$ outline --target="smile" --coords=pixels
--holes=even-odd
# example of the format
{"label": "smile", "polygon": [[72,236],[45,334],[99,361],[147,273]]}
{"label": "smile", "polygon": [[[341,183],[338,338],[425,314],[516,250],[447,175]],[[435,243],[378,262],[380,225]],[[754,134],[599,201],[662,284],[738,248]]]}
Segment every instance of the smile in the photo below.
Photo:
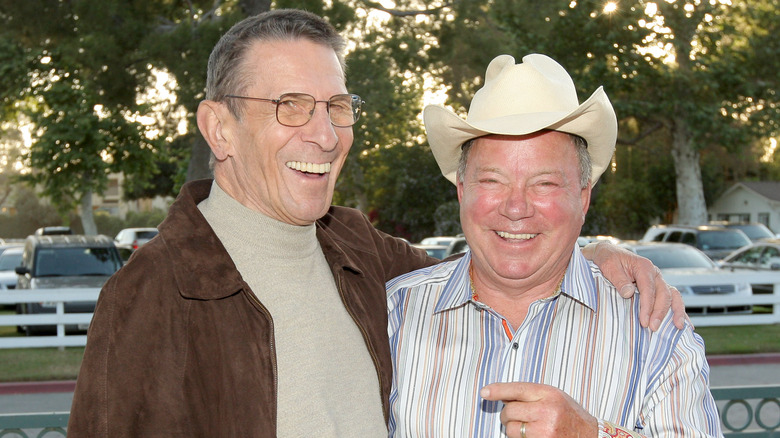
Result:
{"label": "smile", "polygon": [[518,240],[528,240],[533,238],[537,236],[539,234],[512,234],[507,232],[501,231],[497,231],[496,234],[500,237],[505,238],[503,239]]}
{"label": "smile", "polygon": [[331,168],[331,163],[316,164],[316,163],[293,161],[285,163],[287,167],[295,170],[307,173],[322,174],[329,173]]}

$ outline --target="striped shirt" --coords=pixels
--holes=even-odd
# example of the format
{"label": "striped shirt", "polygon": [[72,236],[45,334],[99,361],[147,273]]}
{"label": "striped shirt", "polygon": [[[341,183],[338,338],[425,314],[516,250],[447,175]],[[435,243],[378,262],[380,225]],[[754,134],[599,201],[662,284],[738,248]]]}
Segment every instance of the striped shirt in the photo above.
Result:
{"label": "striped shirt", "polygon": [[589,264],[576,246],[558,294],[532,303],[521,326],[507,331],[505,319],[490,308],[472,298],[469,278],[470,252],[460,259],[409,273],[388,282],[389,333],[394,370],[390,403],[390,436],[431,438],[506,437],[500,422],[501,403],[482,400],[478,391],[489,383],[518,381],[548,384],[563,390],[599,420],[599,436],[721,436],[719,416],[709,388],[709,368],[705,358],[703,340],[688,326],[683,330],[676,329],[669,313],[656,333],[641,327],[638,318],[639,299],[622,299],[594,264]]}

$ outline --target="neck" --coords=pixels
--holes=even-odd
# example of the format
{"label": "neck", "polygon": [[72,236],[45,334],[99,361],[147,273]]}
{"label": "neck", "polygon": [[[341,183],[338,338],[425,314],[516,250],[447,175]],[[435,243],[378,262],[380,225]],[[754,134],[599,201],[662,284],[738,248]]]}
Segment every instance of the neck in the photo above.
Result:
{"label": "neck", "polygon": [[566,271],[550,276],[549,280],[533,285],[526,285],[524,281],[500,282],[489,281],[490,276],[484,274],[474,268],[473,260],[469,269],[472,297],[484,304],[489,306],[507,320],[513,328],[519,327],[524,320],[532,303],[538,300],[548,298],[559,292]]}

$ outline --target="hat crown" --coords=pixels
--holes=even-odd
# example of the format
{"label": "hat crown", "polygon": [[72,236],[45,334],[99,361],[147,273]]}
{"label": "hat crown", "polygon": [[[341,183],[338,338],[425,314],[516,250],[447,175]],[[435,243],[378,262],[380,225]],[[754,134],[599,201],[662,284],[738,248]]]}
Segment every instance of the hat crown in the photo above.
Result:
{"label": "hat crown", "polygon": [[545,129],[554,130],[579,136],[586,140],[592,168],[591,182],[595,183],[609,165],[615,146],[617,135],[617,120],[613,107],[601,86],[587,99],[579,104],[573,80],[561,65],[549,57],[539,54],[531,54],[524,57],[522,64],[515,64],[515,58],[509,55],[498,56],[490,63],[486,72],[484,86],[476,92],[465,120],[443,105],[427,105],[422,114],[431,150],[444,176],[456,184],[456,174],[461,153],[461,145],[468,140],[491,134],[514,136],[526,135]]}
{"label": "hat crown", "polygon": [[484,86],[476,92],[469,109],[467,120],[471,123],[478,123],[484,120],[499,119],[506,116],[515,116],[523,114],[558,113],[568,113],[576,109],[579,104],[573,80],[561,65],[549,57],[539,54],[531,54],[524,57],[521,64],[516,64],[514,57],[507,55],[498,56],[489,65],[486,72]]}

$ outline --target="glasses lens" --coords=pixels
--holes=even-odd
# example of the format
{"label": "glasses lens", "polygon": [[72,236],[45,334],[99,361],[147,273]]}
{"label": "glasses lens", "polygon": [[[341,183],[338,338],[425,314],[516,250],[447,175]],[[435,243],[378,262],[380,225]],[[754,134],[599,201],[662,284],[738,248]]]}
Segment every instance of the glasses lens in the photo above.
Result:
{"label": "glasses lens", "polygon": [[359,96],[352,94],[340,94],[330,98],[328,102],[328,109],[331,121],[335,126],[344,127],[351,126],[359,119],[362,101]]}
{"label": "glasses lens", "polygon": [[277,119],[281,124],[292,127],[302,126],[309,121],[314,111],[315,105],[315,101],[314,97],[306,94],[291,93],[282,95],[279,99],[277,106]]}

